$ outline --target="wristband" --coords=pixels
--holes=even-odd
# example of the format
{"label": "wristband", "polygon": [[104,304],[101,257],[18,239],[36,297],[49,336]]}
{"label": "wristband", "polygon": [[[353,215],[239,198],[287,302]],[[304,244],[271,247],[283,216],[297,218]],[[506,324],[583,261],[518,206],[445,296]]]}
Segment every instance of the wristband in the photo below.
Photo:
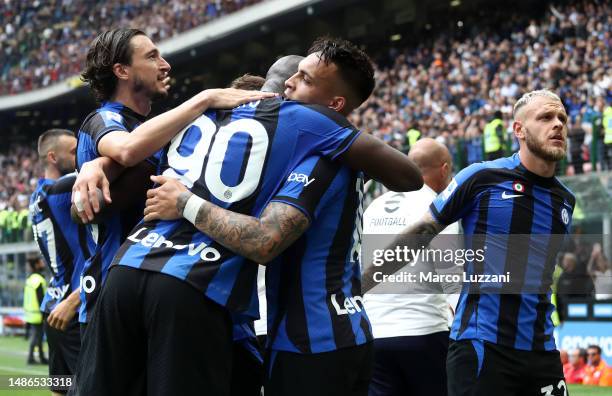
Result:
{"label": "wristband", "polygon": [[182,213],[183,217],[193,224],[195,225],[196,217],[201,206],[204,201],[203,199],[194,194],[187,200],[187,201]]}

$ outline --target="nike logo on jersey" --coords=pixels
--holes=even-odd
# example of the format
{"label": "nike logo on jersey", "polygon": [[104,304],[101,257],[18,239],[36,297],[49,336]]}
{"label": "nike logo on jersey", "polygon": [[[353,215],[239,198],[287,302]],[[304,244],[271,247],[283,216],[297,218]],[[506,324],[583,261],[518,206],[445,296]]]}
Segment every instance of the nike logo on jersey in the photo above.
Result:
{"label": "nike logo on jersey", "polygon": [[520,194],[507,194],[507,193],[505,190],[502,194],[502,199],[509,199],[518,197],[522,197],[524,195]]}
{"label": "nike logo on jersey", "polygon": [[138,239],[140,235],[148,229],[146,227],[142,227],[133,234],[128,237],[127,239],[133,242],[138,243],[146,247],[155,248],[165,247],[166,248],[171,248],[177,250],[182,250],[187,249],[187,254],[190,256],[194,256],[198,254],[203,261],[217,261],[221,256],[218,250],[202,242],[198,244],[192,243],[185,245],[181,245],[175,244],[171,241],[166,239],[163,235],[158,234],[154,232],[149,233],[143,238]]}
{"label": "nike logo on jersey", "polygon": [[343,307],[341,307],[336,298],[336,294],[332,294],[330,297],[331,302],[335,309],[337,314],[340,315],[353,314],[356,312],[361,312],[364,306],[362,296],[346,297],[343,302]]}
{"label": "nike logo on jersey", "polygon": [[291,173],[287,180],[289,182],[290,182],[294,181],[299,183],[303,183],[305,187],[315,181],[315,178],[311,179],[309,179],[308,175],[297,173]]}

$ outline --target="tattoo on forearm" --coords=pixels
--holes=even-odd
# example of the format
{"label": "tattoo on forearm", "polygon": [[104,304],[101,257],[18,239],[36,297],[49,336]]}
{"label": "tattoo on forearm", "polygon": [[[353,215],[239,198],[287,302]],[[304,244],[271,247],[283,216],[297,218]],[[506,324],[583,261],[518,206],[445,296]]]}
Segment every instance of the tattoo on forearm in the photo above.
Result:
{"label": "tattoo on forearm", "polygon": [[[201,206],[196,217],[195,227],[205,233],[222,245],[236,253],[263,264],[279,254],[292,243],[299,238],[309,225],[309,221],[303,213],[289,205],[275,202],[269,204],[260,219],[238,213],[232,212],[205,201]],[[181,214],[185,204],[186,200],[182,193],[177,203],[177,208]]]}
{"label": "tattoo on forearm", "polygon": [[188,191],[184,191],[186,192],[181,193],[178,198],[177,200],[176,207],[178,214],[181,215],[182,214],[188,200],[191,197],[192,193]]}

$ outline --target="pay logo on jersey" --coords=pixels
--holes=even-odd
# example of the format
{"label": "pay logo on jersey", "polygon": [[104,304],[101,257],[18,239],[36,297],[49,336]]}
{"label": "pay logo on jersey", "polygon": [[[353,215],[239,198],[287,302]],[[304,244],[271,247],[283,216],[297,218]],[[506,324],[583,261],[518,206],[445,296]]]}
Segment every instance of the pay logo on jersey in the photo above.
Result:
{"label": "pay logo on jersey", "polygon": [[198,254],[203,261],[216,261],[220,259],[221,255],[217,249],[210,247],[205,243],[202,242],[197,244],[193,243],[186,245],[178,245],[167,239],[162,235],[154,232],[148,233],[145,237],[144,235],[147,229],[146,227],[142,227],[127,238],[129,240],[135,243],[139,243],[145,247],[154,248],[161,248],[159,247],[171,248],[177,250],[182,250],[187,249],[187,254],[190,256],[194,256]]}
{"label": "pay logo on jersey", "polygon": [[315,181],[315,178],[309,179],[308,175],[294,172],[295,173],[291,173],[287,180],[289,182],[295,182],[302,183],[306,186],[305,187]]}

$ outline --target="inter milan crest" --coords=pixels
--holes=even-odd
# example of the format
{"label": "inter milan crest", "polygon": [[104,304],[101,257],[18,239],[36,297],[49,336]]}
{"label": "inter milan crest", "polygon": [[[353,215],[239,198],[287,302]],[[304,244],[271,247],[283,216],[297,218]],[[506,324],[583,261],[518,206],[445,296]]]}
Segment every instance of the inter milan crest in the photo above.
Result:
{"label": "inter milan crest", "polygon": [[562,220],[565,225],[568,225],[569,221],[569,214],[567,209],[565,208],[563,208],[561,212],[561,218]]}

